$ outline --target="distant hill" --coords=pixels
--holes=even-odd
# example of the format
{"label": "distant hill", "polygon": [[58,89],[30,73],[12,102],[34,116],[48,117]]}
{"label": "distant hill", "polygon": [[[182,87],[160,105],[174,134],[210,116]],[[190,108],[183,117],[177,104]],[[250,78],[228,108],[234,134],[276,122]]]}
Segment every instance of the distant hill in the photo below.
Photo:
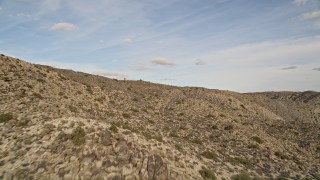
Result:
{"label": "distant hill", "polygon": [[141,81],[117,80],[70,70],[57,69],[47,66],[33,64],[1,54],[0,59],[0,125],[1,130],[0,149],[0,179],[147,179],[294,179],[320,179],[320,93],[311,91],[303,92],[284,92],[240,93],[202,88],[169,86]]}

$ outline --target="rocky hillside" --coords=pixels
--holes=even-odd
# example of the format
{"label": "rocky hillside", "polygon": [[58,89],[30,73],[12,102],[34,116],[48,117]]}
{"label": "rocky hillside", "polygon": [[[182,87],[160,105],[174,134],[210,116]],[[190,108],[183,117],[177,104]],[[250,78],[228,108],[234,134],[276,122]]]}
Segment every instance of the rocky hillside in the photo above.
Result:
{"label": "rocky hillside", "polygon": [[31,64],[15,58],[1,55],[0,60],[0,179],[135,179],[320,179],[320,92],[272,92],[243,94],[234,92],[191,87],[173,87],[141,81],[130,81],[116,80],[84,73]]}

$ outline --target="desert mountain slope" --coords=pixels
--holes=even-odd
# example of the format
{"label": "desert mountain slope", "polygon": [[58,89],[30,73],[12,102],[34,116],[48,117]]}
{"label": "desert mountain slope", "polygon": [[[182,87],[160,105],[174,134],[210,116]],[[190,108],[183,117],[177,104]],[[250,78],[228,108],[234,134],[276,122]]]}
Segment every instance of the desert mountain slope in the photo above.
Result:
{"label": "desert mountain slope", "polygon": [[141,81],[131,81],[115,80],[83,73],[32,64],[4,55],[0,55],[0,123],[1,127],[0,152],[0,179],[203,179],[225,179],[248,178],[274,179],[278,178],[299,179],[305,178],[314,179],[320,178],[320,92],[288,92],[242,93],[201,88],[167,86]]}

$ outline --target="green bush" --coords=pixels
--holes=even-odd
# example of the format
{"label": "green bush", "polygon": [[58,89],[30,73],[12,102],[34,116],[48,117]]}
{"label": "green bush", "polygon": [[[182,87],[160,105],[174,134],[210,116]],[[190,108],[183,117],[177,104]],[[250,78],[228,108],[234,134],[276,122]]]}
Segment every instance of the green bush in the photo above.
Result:
{"label": "green bush", "polygon": [[70,111],[76,113],[77,112],[77,108],[75,106],[69,105],[68,107]]}
{"label": "green bush", "polygon": [[13,119],[13,118],[12,114],[8,113],[4,113],[6,114],[0,114],[0,123],[8,122],[9,120]]}
{"label": "green bush", "polygon": [[260,147],[256,144],[250,144],[246,146],[248,147],[246,148],[252,149],[256,149]]}
{"label": "green bush", "polygon": [[211,114],[209,114],[205,117],[209,118],[213,118],[215,116]]}
{"label": "green bush", "polygon": [[240,157],[229,157],[228,160],[230,163],[234,165],[241,164],[248,166],[252,165],[251,164],[251,161],[247,159]]}
{"label": "green bush", "polygon": [[233,129],[233,125],[229,125],[223,128],[226,130],[232,130]]}
{"label": "green bush", "polygon": [[93,94],[93,91],[90,85],[86,84],[86,89],[88,93]]}
{"label": "green bush", "polygon": [[199,139],[194,139],[192,142],[196,144],[202,145],[204,143]]}
{"label": "green bush", "polygon": [[243,172],[243,173],[238,174],[231,177],[232,180],[251,180],[252,179],[249,174]]}
{"label": "green bush", "polygon": [[217,179],[215,175],[211,170],[207,169],[203,169],[199,171],[199,172],[203,179],[208,180],[216,180]]}
{"label": "green bush", "polygon": [[175,144],[175,148],[179,151],[182,151],[183,149],[181,145],[179,144]]}
{"label": "green bush", "polygon": [[253,135],[252,140],[260,144],[264,143],[263,142],[263,141],[260,137],[256,136],[254,136]]}
{"label": "green bush", "polygon": [[217,128],[218,130],[218,126],[216,125],[212,125],[212,129],[216,130]]}
{"label": "green bush", "polygon": [[33,95],[34,96],[37,98],[42,99],[44,99],[44,97],[40,94],[34,92]]}
{"label": "green bush", "polygon": [[113,123],[109,129],[114,133],[118,133],[118,129],[116,125],[114,124]]}
{"label": "green bush", "polygon": [[208,159],[217,160],[217,154],[213,152],[209,151],[206,151],[201,154],[201,155]]}
{"label": "green bush", "polygon": [[73,130],[72,137],[72,142],[76,145],[78,146],[84,144],[85,142],[85,134],[86,136],[85,130],[81,127],[79,126]]}
{"label": "green bush", "polygon": [[160,142],[163,142],[163,139],[161,135],[153,135],[149,132],[143,132],[142,134],[148,139],[154,139]]}
{"label": "green bush", "polygon": [[273,154],[281,159],[285,160],[289,160],[290,158],[285,154],[281,152],[278,151]]}
{"label": "green bush", "polygon": [[122,116],[125,118],[129,118],[131,116],[127,113],[122,113]]}

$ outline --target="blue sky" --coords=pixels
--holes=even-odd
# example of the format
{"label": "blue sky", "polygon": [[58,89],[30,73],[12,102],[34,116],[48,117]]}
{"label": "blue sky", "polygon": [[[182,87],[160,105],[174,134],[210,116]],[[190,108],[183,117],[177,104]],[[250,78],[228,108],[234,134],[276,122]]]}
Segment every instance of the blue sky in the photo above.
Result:
{"label": "blue sky", "polygon": [[22,0],[0,0],[0,53],[12,56],[32,62],[96,74],[113,78],[123,79],[144,80],[159,83],[182,86],[199,86],[217,89],[224,89],[242,92],[265,91],[296,91],[313,90],[320,91],[320,0],[199,0],[141,0],[137,1],[127,0]]}

